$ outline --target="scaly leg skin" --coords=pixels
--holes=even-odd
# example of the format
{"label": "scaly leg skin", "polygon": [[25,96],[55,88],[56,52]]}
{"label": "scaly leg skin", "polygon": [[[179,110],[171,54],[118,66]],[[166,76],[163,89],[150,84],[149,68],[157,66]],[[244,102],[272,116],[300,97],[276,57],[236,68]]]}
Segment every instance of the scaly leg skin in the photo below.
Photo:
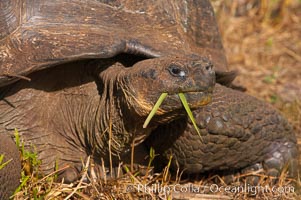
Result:
{"label": "scaly leg skin", "polygon": [[[277,179],[282,171],[282,170],[287,168],[288,173],[288,177],[297,178],[298,174],[298,150],[295,143],[285,142],[278,150],[274,152],[267,158],[262,162],[256,163],[240,170],[236,170],[236,175],[235,176],[232,174],[225,176],[226,183],[234,182],[239,180],[235,179],[241,174],[246,174],[262,170],[264,171],[266,175],[272,178],[272,183],[276,183]],[[252,185],[258,185],[260,180],[260,176],[252,175],[246,177],[246,182]],[[284,165],[288,163],[288,166]]]}
{"label": "scaly leg skin", "polygon": [[6,183],[4,184],[0,184],[0,199],[9,199],[9,198],[13,193],[18,186],[20,182],[21,174],[21,165],[20,154],[16,145],[12,139],[11,137],[6,134],[0,134],[0,155],[4,155],[4,159],[0,162],[0,166],[8,161],[8,164],[3,167],[0,171],[0,183]]}
{"label": "scaly leg skin", "polygon": [[288,123],[273,107],[246,94],[225,87],[217,84],[213,96],[213,102],[206,106],[198,109],[193,112],[194,116],[202,135],[202,141],[199,137],[190,121],[181,119],[166,125],[162,125],[153,132],[146,142],[147,146],[151,146],[155,148],[156,153],[162,155],[165,159],[173,156],[172,165],[174,169],[180,167],[185,173],[190,174],[201,173],[214,170],[223,171],[240,170],[246,167],[245,171],[249,170],[251,165],[262,164],[264,170],[267,175],[278,176],[283,168],[288,164],[289,177],[297,177],[298,163],[298,152],[296,138],[291,127]]}

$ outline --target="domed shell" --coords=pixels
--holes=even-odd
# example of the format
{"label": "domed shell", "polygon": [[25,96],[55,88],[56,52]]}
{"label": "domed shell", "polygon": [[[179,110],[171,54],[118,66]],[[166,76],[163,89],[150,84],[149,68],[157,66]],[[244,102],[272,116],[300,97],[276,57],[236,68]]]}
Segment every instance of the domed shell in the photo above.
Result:
{"label": "domed shell", "polygon": [[27,79],[27,75],[35,71],[50,67],[63,63],[81,59],[96,58],[109,58],[121,53],[137,54],[149,58],[170,55],[196,54],[206,56],[212,60],[218,73],[227,71],[227,64],[212,6],[208,0],[185,0],[181,1],[167,0],[146,1],[140,0],[129,0],[109,1],[93,0],[84,1],[72,0],[37,0],[33,1],[25,0],[0,0],[0,87],[7,85],[19,79]]}

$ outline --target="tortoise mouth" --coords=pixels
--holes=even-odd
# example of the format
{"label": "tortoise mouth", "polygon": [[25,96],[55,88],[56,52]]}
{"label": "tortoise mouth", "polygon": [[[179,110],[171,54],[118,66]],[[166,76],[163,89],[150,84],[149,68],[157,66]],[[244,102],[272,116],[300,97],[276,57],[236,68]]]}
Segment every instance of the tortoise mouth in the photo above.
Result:
{"label": "tortoise mouth", "polygon": [[[187,102],[190,108],[195,108],[206,105],[212,101],[212,96],[213,92],[211,91],[205,91],[207,92],[201,91],[197,91],[199,92],[194,91],[192,92],[182,92],[185,96],[187,100]],[[169,95],[169,97],[175,99],[179,100],[179,103],[181,103],[181,102],[179,98],[178,93],[174,93],[174,94]]]}
{"label": "tortoise mouth", "polygon": [[186,94],[188,100],[188,104],[190,107],[191,108],[195,108],[206,105],[212,101],[212,92],[190,92],[186,93],[183,94]]}
{"label": "tortoise mouth", "polygon": [[201,93],[203,94],[204,93],[208,94],[213,93],[214,87],[215,86],[210,86],[212,87],[200,87],[202,88],[196,87],[198,88],[193,87],[186,89],[187,88],[183,89],[180,88],[174,91],[162,91],[169,94],[170,95],[176,95],[180,93],[196,95],[199,95]]}
{"label": "tortoise mouth", "polygon": [[[162,123],[169,122],[180,117],[188,115],[185,111],[186,107],[185,109],[184,102],[180,99],[180,95],[179,93],[177,94],[167,95],[167,96],[164,101],[160,106],[155,112],[156,112],[155,116],[153,115],[151,116],[155,119],[152,120],[155,121],[160,124]],[[185,95],[187,102],[186,102],[191,110],[194,110],[202,106],[204,106],[208,104],[212,101],[212,96],[213,92],[207,91],[205,92],[183,92],[182,95]],[[147,125],[144,124],[143,127],[145,128]],[[145,122],[146,123],[147,119]]]}
{"label": "tortoise mouth", "polygon": [[167,114],[167,113],[176,111],[183,110],[183,106],[179,96],[179,93],[183,93],[185,95],[188,105],[191,109],[195,109],[199,107],[204,106],[210,103],[212,100],[213,91],[209,90],[205,91],[193,91],[174,93],[172,94],[168,93],[168,95],[162,104],[161,104],[159,110],[158,108],[159,113],[163,114]]}

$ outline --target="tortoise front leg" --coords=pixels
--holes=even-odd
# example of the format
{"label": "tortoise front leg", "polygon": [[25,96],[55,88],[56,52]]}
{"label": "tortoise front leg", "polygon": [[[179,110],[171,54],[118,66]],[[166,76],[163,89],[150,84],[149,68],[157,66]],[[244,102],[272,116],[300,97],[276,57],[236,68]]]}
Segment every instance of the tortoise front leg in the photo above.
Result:
{"label": "tortoise front leg", "polygon": [[297,178],[298,174],[298,153],[299,155],[298,149],[296,145],[296,143],[288,141],[283,143],[282,144],[279,149],[268,155],[271,155],[263,161],[263,167],[266,171],[268,175],[276,177],[280,176],[280,172],[281,173],[283,169],[287,168],[288,172],[289,172],[288,176],[293,178]]}
{"label": "tortoise front leg", "polygon": [[[284,169],[288,171],[288,177],[293,178],[298,178],[298,150],[296,144],[291,142],[283,142],[279,148],[276,151],[269,153],[267,157],[261,162],[256,163],[241,169],[242,170],[235,170],[231,175],[231,173],[224,176],[224,180],[228,183],[232,182],[237,181],[236,179],[239,175],[250,174],[257,171],[259,174],[263,174],[272,178],[272,182],[275,183],[280,176]],[[255,174],[253,175],[248,175],[246,178],[246,182],[251,185],[259,185],[261,177]]]}
{"label": "tortoise front leg", "polygon": [[191,122],[181,119],[172,123],[167,125],[163,125],[153,132],[147,142],[149,146],[153,146],[157,152],[167,158],[173,154],[173,165],[176,169],[178,165],[184,172],[189,174],[206,172],[211,170],[224,171],[238,171],[244,169],[249,172],[256,164],[261,164],[267,175],[274,176],[279,176],[283,168],[288,165],[289,177],[296,178],[298,168],[298,149],[295,135],[291,127],[285,119],[271,106],[241,92],[236,91],[217,84],[214,93],[212,103],[198,109],[193,112],[196,121],[202,134],[202,141],[195,131]]}

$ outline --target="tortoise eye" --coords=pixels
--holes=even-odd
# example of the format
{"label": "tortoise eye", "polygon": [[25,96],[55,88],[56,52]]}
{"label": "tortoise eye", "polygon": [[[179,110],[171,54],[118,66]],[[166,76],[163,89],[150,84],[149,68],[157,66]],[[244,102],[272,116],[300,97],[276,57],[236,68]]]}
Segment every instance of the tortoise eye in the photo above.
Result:
{"label": "tortoise eye", "polygon": [[186,72],[180,67],[176,65],[171,65],[168,69],[171,75],[178,77],[184,77],[186,76]]}

